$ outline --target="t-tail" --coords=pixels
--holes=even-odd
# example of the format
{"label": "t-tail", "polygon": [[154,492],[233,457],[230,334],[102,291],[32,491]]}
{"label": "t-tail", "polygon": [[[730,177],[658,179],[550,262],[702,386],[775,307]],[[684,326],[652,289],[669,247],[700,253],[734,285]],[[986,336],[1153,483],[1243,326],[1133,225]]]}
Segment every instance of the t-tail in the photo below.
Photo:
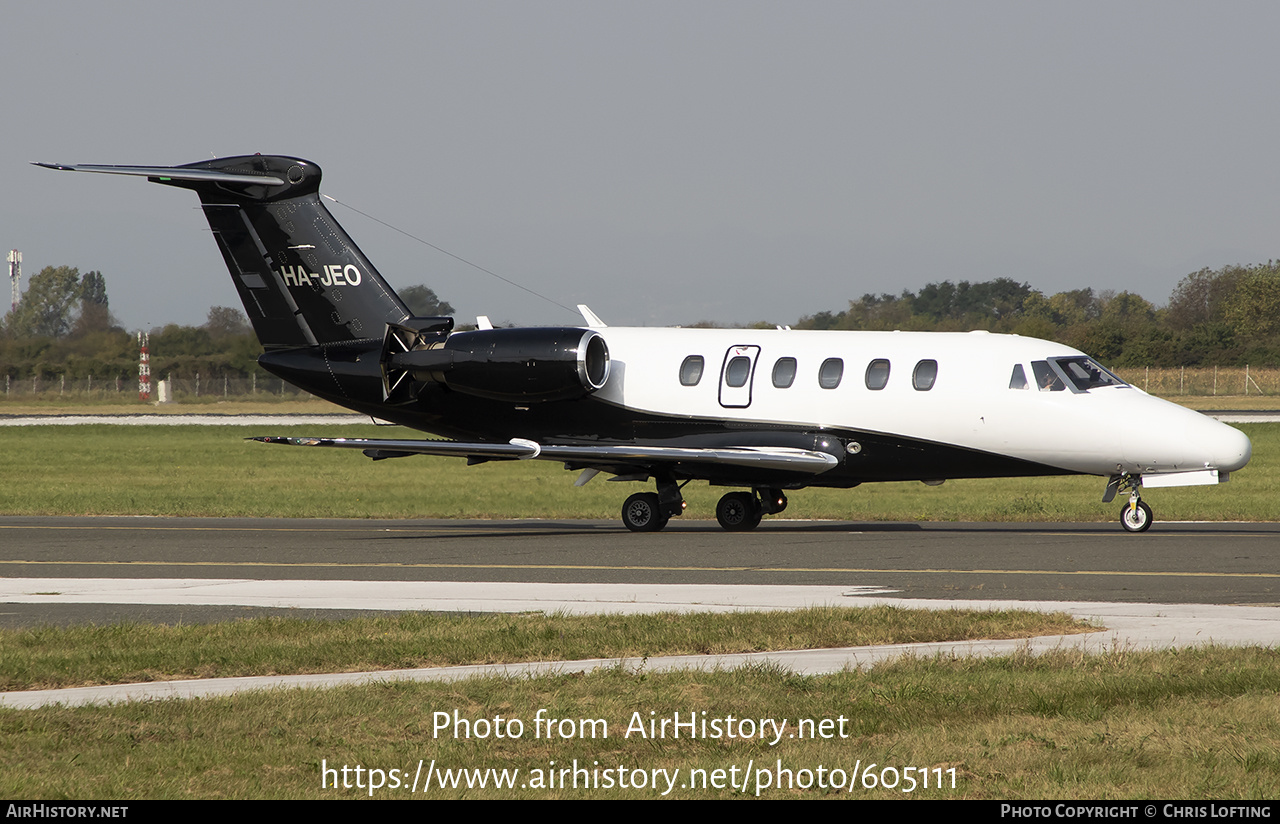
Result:
{"label": "t-tail", "polygon": [[215,159],[172,167],[38,164],[49,168],[147,177],[152,182],[195,190],[249,319],[266,351],[382,338],[387,324],[403,324],[411,313],[322,203],[318,192],[322,174],[318,164],[292,157],[255,155]]}

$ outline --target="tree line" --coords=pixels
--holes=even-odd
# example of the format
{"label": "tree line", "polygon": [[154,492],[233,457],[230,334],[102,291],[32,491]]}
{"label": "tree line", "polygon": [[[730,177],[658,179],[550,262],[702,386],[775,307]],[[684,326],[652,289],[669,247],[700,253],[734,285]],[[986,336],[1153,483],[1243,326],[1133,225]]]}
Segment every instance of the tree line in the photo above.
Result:
{"label": "tree line", "polygon": [[[17,309],[7,313],[0,328],[0,375],[13,380],[25,380],[137,378],[139,351],[137,332],[126,331],[110,311],[104,276],[95,270],[81,275],[74,267],[46,267],[32,277]],[[151,372],[155,379],[171,375],[188,379],[197,374],[209,379],[267,377],[256,361],[263,350],[242,310],[216,305],[209,310],[205,323],[198,326],[170,324],[148,330]],[[420,284],[403,290],[399,294],[416,316],[451,315],[454,307],[438,298],[430,288]]]}
{"label": "tree line", "polygon": [[1057,341],[1086,352],[1111,366],[1280,366],[1280,262],[1204,269],[1182,278],[1163,308],[1132,292],[1094,291],[1091,287],[1048,295],[1007,277],[979,283],[930,283],[917,292],[905,290],[900,294],[865,294],[838,312],[825,311],[801,318],[795,327],[807,329],[962,331],[981,329]]}
{"label": "tree line", "polygon": [[[959,331],[982,329],[1058,341],[1083,351],[1112,366],[1280,366],[1280,262],[1204,269],[1182,278],[1162,308],[1135,293],[1078,289],[1048,295],[1007,277],[977,283],[942,281],[897,294],[865,294],[840,311],[818,311],[791,324],[800,329]],[[126,331],[110,313],[104,276],[95,270],[82,275],[73,267],[47,267],[33,277],[17,309],[6,314],[0,332],[0,372],[11,379],[96,378],[136,377],[138,353],[136,334]],[[236,308],[214,306],[201,326],[170,324],[149,330],[153,376],[266,377],[255,361],[262,350],[244,314]],[[423,284],[399,292],[413,313],[420,316],[452,315],[455,309]]]}

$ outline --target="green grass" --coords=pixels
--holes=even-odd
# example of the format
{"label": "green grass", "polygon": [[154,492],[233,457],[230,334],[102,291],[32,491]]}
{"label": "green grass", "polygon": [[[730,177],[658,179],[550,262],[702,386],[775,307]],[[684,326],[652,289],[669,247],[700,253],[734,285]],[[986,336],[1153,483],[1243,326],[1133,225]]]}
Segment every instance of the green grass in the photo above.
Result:
{"label": "green grass", "polygon": [[73,396],[60,397],[55,393],[48,397],[34,398],[27,396],[6,400],[0,395],[0,415],[10,416],[107,415],[170,415],[251,414],[274,415],[297,414],[353,414],[350,410],[311,396],[294,394],[280,395],[265,393],[254,396],[235,396],[224,398],[214,395],[196,398],[184,398],[178,402],[162,404],[138,401],[135,394],[122,399],[113,397],[90,400]]}
{"label": "green grass", "polygon": [[548,660],[732,653],[992,638],[1021,638],[1092,631],[1096,629],[1063,613],[935,611],[884,606],[864,609],[814,608],[791,612],[582,616],[552,615],[505,615],[455,616],[425,613],[345,620],[258,619],[190,626],[127,624],[0,631],[0,691],[197,678],[354,671]]}
{"label": "green grass", "polygon": [[[242,427],[169,427],[88,425],[0,428],[0,513],[11,515],[112,515],[444,518],[617,518],[623,498],[650,485],[596,481],[578,489],[572,486],[574,475],[547,461],[494,462],[468,468],[461,459],[414,457],[373,462],[354,451],[289,447],[244,441],[254,434],[317,435],[316,427],[272,427],[264,433]],[[1092,477],[955,480],[936,488],[917,483],[870,484],[851,490],[806,489],[792,493],[785,517],[906,521],[1112,521],[1120,505],[1100,503],[1104,479]],[[1161,520],[1280,520],[1280,426],[1257,424],[1240,426],[1254,441],[1254,460],[1225,486],[1151,490],[1146,497]],[[723,489],[696,482],[686,487],[687,518],[711,518]],[[322,434],[349,437],[412,437],[416,435],[395,427],[326,427]]]}
{"label": "green grass", "polygon": [[[691,769],[755,778],[759,769],[789,769],[797,782],[816,781],[818,767],[858,777],[854,793],[775,786],[759,791],[767,798],[1187,799],[1270,799],[1280,781],[1280,652],[1202,648],[1167,652],[1116,651],[1091,657],[1072,652],[990,659],[904,660],[861,672],[805,677],[767,665],[720,672],[661,673],[616,669],[584,675],[475,679],[454,683],[393,683],[322,691],[297,690],[188,701],[0,712],[0,795],[13,798],[414,798],[658,798],[662,789],[523,787],[551,770],[581,766],[606,770],[674,770],[686,784]],[[788,724],[777,744],[752,737],[645,738],[625,734],[633,719],[669,718],[676,712],[710,718],[767,719]],[[420,761],[425,768],[519,770],[513,789],[436,789],[414,796],[407,789]],[[321,766],[355,770],[397,771],[400,788],[322,787]],[[453,713],[461,720],[519,719],[525,728],[518,738],[454,736]],[[572,719],[581,736],[534,736],[537,711],[553,719]],[[670,796],[685,798],[751,797],[757,790],[753,782],[746,791],[677,787]],[[805,720],[828,721],[832,737],[789,738]],[[904,793],[906,768],[929,770],[932,786]],[[865,776],[893,778],[896,769],[898,789],[864,788]],[[586,727],[581,719],[602,720],[608,727]]]}

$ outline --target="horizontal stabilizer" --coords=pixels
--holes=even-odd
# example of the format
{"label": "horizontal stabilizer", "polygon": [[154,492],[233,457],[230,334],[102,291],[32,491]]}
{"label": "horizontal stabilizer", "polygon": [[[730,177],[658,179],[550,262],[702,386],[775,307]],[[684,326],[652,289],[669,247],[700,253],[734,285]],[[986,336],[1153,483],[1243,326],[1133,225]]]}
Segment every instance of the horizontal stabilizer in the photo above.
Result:
{"label": "horizontal stabilizer", "polygon": [[230,173],[209,169],[195,169],[182,167],[150,166],[99,165],[91,164],[55,164],[35,162],[31,165],[57,170],[86,172],[157,178],[163,180],[183,180],[219,183],[270,185],[283,185],[287,182],[281,177],[269,175],[247,175]]}
{"label": "horizontal stabilizer", "polygon": [[727,465],[773,471],[819,474],[835,467],[839,459],[825,452],[782,447],[742,447],[720,448],[658,447],[628,445],[608,446],[544,445],[521,439],[514,439],[509,443],[468,443],[452,441],[292,437],[256,437],[249,439],[267,443],[359,449],[383,457],[413,454],[460,457],[483,460],[506,459],[538,459],[613,466],[632,465],[638,468],[678,464],[700,464]]}

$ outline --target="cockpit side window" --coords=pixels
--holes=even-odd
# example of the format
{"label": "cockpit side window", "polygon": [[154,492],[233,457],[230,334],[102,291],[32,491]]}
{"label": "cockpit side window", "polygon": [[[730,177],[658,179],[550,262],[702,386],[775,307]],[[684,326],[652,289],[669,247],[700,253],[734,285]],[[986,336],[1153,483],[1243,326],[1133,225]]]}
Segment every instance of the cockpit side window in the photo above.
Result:
{"label": "cockpit side window", "polygon": [[697,355],[691,355],[685,358],[681,366],[679,375],[681,385],[686,386],[695,386],[699,383],[703,373],[704,365],[704,357]]}
{"label": "cockpit side window", "polygon": [[1027,390],[1028,384],[1024,369],[1022,364],[1015,364],[1011,376],[1009,384],[1009,389]]}
{"label": "cockpit side window", "polygon": [[1088,357],[1074,357],[1072,358],[1056,358],[1052,361],[1063,371],[1076,389],[1082,391],[1105,387],[1121,387],[1128,386],[1125,382]]}
{"label": "cockpit side window", "polygon": [[1052,368],[1047,361],[1033,361],[1031,365],[1036,384],[1040,391],[1062,391],[1066,388],[1060,377]]}

